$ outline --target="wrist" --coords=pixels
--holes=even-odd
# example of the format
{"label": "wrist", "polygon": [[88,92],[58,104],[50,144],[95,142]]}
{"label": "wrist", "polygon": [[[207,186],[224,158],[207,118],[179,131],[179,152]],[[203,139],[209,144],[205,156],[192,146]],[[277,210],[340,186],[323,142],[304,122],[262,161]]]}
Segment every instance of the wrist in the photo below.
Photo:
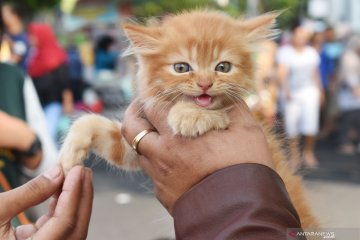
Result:
{"label": "wrist", "polygon": [[25,131],[21,133],[23,134],[19,134],[19,136],[17,136],[17,145],[16,150],[20,152],[28,150],[31,146],[33,142],[34,142],[36,138],[36,134],[30,131],[26,133],[25,132]]}
{"label": "wrist", "polygon": [[40,140],[37,135],[34,134],[30,141],[23,147],[19,149],[17,153],[19,157],[23,158],[24,157],[32,157],[36,155],[42,149],[42,145]]}

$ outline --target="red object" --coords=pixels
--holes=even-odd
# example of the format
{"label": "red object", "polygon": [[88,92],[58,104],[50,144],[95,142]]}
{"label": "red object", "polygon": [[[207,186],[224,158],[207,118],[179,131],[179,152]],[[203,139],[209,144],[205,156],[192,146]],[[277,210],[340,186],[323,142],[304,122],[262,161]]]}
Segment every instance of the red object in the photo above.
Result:
{"label": "red object", "polygon": [[84,111],[88,111],[94,113],[101,113],[103,111],[104,107],[104,106],[101,100],[97,100],[96,102],[90,105],[87,105],[81,102],[77,103],[76,105],[76,109]]}
{"label": "red object", "polygon": [[94,105],[89,106],[89,110],[92,112],[97,113],[101,113],[103,110],[103,103],[99,100],[97,101],[93,104]]}
{"label": "red object", "polygon": [[64,49],[59,44],[53,31],[49,25],[41,23],[33,23],[28,26],[28,31],[29,37],[35,41],[35,51],[30,59],[29,64],[28,71],[31,77],[39,77],[50,72],[58,67],[67,61],[67,55]]}

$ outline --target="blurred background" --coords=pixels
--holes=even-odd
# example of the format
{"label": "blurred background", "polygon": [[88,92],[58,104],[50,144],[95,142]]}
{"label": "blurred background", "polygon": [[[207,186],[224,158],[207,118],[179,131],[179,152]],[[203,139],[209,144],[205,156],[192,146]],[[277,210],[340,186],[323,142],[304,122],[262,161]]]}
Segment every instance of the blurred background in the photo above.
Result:
{"label": "blurred background", "polygon": [[[84,113],[93,112],[121,120],[123,112],[133,97],[136,66],[134,57],[121,57],[128,45],[120,26],[122,22],[134,21],[144,23],[150,17],[160,17],[186,9],[203,8],[217,9],[235,17],[240,16],[252,17],[272,10],[284,10],[277,21],[281,34],[276,39],[264,42],[254,57],[259,67],[254,80],[254,90],[250,92],[247,101],[257,116],[270,124],[289,140],[287,144],[290,162],[304,177],[309,197],[325,228],[360,228],[360,209],[357,205],[360,198],[360,68],[360,1],[356,0],[154,0],[10,0],[2,8],[5,32],[0,53],[0,62],[16,65],[31,78],[40,102],[46,127],[38,123],[28,124],[35,128],[41,129],[46,153],[40,168],[53,164],[60,141],[74,119]],[[153,196],[150,181],[141,173],[126,173],[110,167],[92,155],[86,164],[94,169],[95,199],[88,239],[114,239],[137,240],[174,239],[174,232],[171,218]],[[298,83],[310,68],[314,83],[308,83],[316,87],[319,95],[304,91],[304,85]],[[316,129],[302,137],[296,132],[299,122],[310,123]],[[22,97],[27,112],[36,111],[32,108],[35,97]],[[30,213],[30,218],[39,215],[47,209],[43,204]],[[302,110],[289,105],[297,97]],[[310,99],[310,106],[302,108],[302,99]],[[11,89],[1,83],[5,79],[0,79],[0,87],[11,93]],[[313,63],[304,68],[299,62]],[[290,107],[294,113],[286,113]],[[0,104],[0,111],[12,113],[1,108]],[[290,117],[296,115],[296,120]]]}

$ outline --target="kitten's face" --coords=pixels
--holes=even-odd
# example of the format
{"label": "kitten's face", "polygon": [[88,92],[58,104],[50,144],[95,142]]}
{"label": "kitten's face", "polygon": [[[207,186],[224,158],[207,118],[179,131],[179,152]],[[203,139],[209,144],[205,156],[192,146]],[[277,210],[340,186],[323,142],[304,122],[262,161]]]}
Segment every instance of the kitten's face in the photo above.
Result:
{"label": "kitten's face", "polygon": [[199,106],[210,109],[217,109],[227,106],[232,103],[240,101],[243,93],[250,88],[253,69],[251,58],[251,48],[252,35],[257,29],[264,31],[264,24],[270,25],[275,17],[271,15],[264,15],[261,20],[255,19],[248,22],[236,20],[218,13],[210,12],[193,12],[167,18],[162,24],[156,27],[142,27],[130,25],[125,26],[125,31],[132,42],[134,51],[138,58],[140,67],[139,77],[143,82],[140,90],[145,91],[145,96],[155,97],[159,100],[174,101],[182,100],[191,101]]}

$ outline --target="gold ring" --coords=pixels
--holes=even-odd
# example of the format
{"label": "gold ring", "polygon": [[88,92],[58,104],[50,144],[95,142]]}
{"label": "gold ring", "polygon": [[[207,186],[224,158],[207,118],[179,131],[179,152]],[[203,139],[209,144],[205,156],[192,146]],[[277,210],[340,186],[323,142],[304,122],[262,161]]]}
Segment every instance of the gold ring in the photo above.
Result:
{"label": "gold ring", "polygon": [[141,155],[138,150],[137,148],[139,144],[139,143],[143,137],[149,133],[155,131],[152,129],[146,129],[148,130],[144,130],[140,132],[140,133],[136,135],[132,142],[132,147],[137,153],[137,154]]}

